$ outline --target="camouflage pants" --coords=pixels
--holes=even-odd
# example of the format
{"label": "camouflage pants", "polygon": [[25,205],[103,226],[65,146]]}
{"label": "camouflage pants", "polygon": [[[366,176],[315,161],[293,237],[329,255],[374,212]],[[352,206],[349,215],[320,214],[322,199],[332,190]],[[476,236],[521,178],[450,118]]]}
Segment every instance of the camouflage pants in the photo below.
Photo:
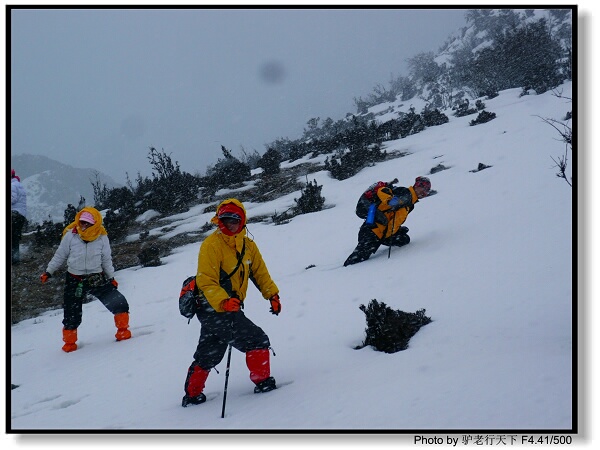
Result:
{"label": "camouflage pants", "polygon": [[[77,329],[82,321],[82,310],[83,302],[89,295],[93,297],[98,298],[111,313],[116,314],[124,312],[129,312],[129,306],[125,297],[111,283],[106,281],[98,286],[90,286],[86,277],[80,277],[67,272],[65,281],[63,307],[64,313],[63,324],[65,329]],[[77,289],[80,282],[82,283],[81,292],[80,294]]]}
{"label": "camouflage pants", "polygon": [[208,303],[206,299],[202,298],[197,316],[201,323],[201,332],[196,350],[194,354],[194,361],[205,370],[210,370],[221,362],[229,344],[241,352],[246,353],[252,350],[263,349],[268,349],[270,345],[269,338],[262,329],[247,318],[242,310],[235,312],[216,312]]}

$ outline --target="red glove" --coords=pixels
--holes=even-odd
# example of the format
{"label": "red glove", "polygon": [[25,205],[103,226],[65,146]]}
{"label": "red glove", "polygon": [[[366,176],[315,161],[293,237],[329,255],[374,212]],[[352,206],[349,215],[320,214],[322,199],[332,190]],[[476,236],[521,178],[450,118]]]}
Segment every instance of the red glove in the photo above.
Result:
{"label": "red glove", "polygon": [[278,315],[281,311],[281,304],[280,299],[278,294],[273,295],[269,300],[271,305],[270,312],[275,315]]}
{"label": "red glove", "polygon": [[112,285],[116,288],[118,288],[118,282],[113,278],[112,278],[109,280]]}
{"label": "red glove", "polygon": [[47,272],[44,272],[40,277],[40,279],[42,283],[43,284],[47,282],[50,277],[51,279],[51,274]]}
{"label": "red glove", "polygon": [[240,310],[241,301],[239,299],[235,298],[230,298],[221,302],[221,308],[227,312],[236,312]]}

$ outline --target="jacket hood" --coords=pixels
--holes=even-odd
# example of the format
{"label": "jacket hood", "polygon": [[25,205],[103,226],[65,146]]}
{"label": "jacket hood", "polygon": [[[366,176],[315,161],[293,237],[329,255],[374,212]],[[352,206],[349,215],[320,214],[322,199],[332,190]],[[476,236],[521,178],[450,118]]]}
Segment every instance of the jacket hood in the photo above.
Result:
{"label": "jacket hood", "polygon": [[[76,214],[74,221],[63,230],[63,237],[70,230],[79,234],[84,241],[93,241],[101,235],[108,235],[102,223],[103,221],[101,214],[96,208],[90,207],[85,207]],[[84,230],[80,229],[79,219],[84,212],[91,214],[95,221],[93,225]]]}
{"label": "jacket hood", "polygon": [[[245,227],[247,222],[246,211],[242,203],[238,200],[234,198],[230,198],[222,201],[218,206],[216,210],[215,217],[214,215],[210,222],[216,224],[219,228],[220,232],[224,235],[232,237],[245,235]],[[238,232],[233,235],[229,231],[219,219],[218,215],[220,210],[228,205],[232,205],[234,209],[239,211],[242,219],[240,224],[240,228]]]}

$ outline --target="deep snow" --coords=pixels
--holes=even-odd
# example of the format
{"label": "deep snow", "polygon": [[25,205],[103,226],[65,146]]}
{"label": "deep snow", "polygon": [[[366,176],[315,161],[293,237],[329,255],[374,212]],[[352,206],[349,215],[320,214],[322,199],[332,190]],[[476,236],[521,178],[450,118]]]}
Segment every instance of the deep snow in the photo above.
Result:
{"label": "deep snow", "polygon": [[[158,267],[121,269],[116,275],[120,289],[130,302],[133,339],[115,343],[112,316],[97,300],[84,306],[83,323],[79,329],[80,349],[69,355],[61,351],[62,310],[53,311],[10,327],[10,381],[21,386],[10,392],[10,428],[15,432],[45,430],[142,431],[146,430],[239,431],[383,431],[427,433],[450,431],[497,432],[569,430],[574,427],[575,390],[573,241],[574,190],[555,175],[554,159],[564,154],[564,144],[543,118],[562,120],[573,105],[551,93],[519,97],[520,89],[511,89],[484,103],[498,118],[482,125],[468,126],[477,115],[457,118],[446,112],[451,122],[387,144],[387,149],[409,151],[410,155],[367,168],[348,180],[336,181],[325,170],[308,176],[322,185],[327,210],[295,217],[289,224],[251,223],[249,227],[281,292],[283,311],[276,318],[255,288],[251,285],[244,312],[267,332],[277,356],[271,358],[272,372],[279,383],[292,382],[273,392],[255,396],[241,352],[233,351],[225,419],[221,413],[226,358],[209,377],[205,392],[214,399],[200,406],[181,408],[184,379],[199,336],[199,322],[188,322],[178,314],[177,298],[183,279],[196,271],[199,242],[179,248]],[[353,212],[360,193],[374,181],[398,178],[405,187],[440,163],[450,168],[429,176],[437,194],[420,201],[406,222],[412,242],[404,248],[382,248],[367,261],[347,268],[341,265],[354,247],[361,222]],[[408,349],[394,354],[379,353],[370,348],[352,349],[364,340],[365,317],[358,307],[374,298],[409,313],[424,307],[433,320],[412,338]],[[169,237],[183,230],[197,229],[210,219],[201,205],[178,217],[177,228],[168,234],[156,228],[153,232]],[[295,193],[266,204],[245,204],[250,218],[280,212],[294,205]],[[571,97],[571,82],[561,86],[563,96]],[[472,174],[480,161],[493,167]]]}

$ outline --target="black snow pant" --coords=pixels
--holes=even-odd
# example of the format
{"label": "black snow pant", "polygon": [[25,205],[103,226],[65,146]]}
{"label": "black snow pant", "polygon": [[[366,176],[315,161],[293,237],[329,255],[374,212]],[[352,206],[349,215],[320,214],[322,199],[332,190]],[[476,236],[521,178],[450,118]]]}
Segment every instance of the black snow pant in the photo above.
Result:
{"label": "black snow pant", "polygon": [[20,262],[20,254],[19,247],[22,236],[22,230],[26,222],[26,218],[18,212],[13,210],[11,213],[11,260],[13,264]]}
{"label": "black snow pant", "polygon": [[376,252],[380,245],[391,246],[396,246],[400,247],[406,245],[410,242],[410,238],[407,233],[409,228],[405,227],[401,227],[396,234],[384,239],[380,239],[375,235],[370,227],[363,223],[358,234],[358,245],[344,263],[344,266],[359,263],[368,259],[373,254]]}
{"label": "black snow pant", "polygon": [[201,297],[199,310],[197,316],[201,324],[201,332],[194,358],[195,363],[208,372],[220,363],[224,356],[229,344],[241,352],[246,353],[253,350],[270,348],[270,342],[268,337],[262,329],[245,316],[242,310],[235,312],[216,312],[205,298]]}
{"label": "black snow pant", "polygon": [[[116,314],[125,312],[129,312],[129,306],[127,300],[117,289],[117,288],[103,278],[104,282],[97,286],[90,286],[90,282],[95,278],[86,275],[82,276],[71,274],[67,271],[64,292],[64,301],[63,306],[64,312],[63,325],[65,329],[70,330],[77,329],[82,321],[82,307],[84,299],[89,295],[98,298],[111,313]],[[81,283],[81,293],[77,292],[79,283]]]}

